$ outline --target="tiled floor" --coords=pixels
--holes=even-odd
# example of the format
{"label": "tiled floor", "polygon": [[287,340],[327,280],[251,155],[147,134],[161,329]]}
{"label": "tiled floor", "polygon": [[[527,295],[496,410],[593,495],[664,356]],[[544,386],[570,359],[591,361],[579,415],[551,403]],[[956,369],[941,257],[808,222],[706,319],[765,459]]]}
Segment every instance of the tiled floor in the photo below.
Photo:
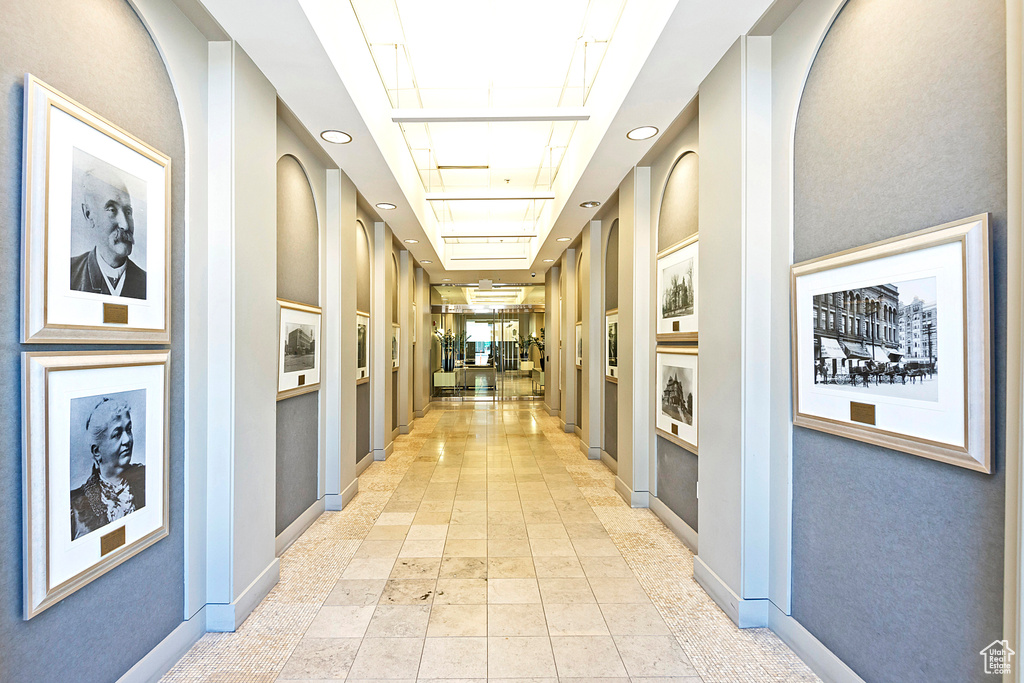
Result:
{"label": "tiled floor", "polygon": [[772,632],[762,629],[738,630],[692,579],[692,555],[649,510],[632,510],[614,493],[612,475],[601,462],[589,461],[579,452],[577,438],[560,430],[559,422],[532,404],[449,404],[416,421],[411,435],[399,437],[389,460],[371,465],[360,478],[360,493],[344,511],[324,514],[282,557],[282,580],[235,634],[206,634],[163,680],[170,682],[217,683],[235,682],[496,679],[547,681],[594,678],[623,681],[699,683],[753,681],[817,681],[816,677]]}

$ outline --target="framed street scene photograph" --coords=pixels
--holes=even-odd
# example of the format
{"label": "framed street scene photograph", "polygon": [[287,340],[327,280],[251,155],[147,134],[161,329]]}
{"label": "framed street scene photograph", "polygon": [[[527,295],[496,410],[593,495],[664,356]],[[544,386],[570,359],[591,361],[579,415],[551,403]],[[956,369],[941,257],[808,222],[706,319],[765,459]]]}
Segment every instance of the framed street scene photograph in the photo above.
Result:
{"label": "framed street scene photograph", "polygon": [[617,369],[618,316],[617,309],[606,312],[606,376],[617,380],[618,376]]}
{"label": "framed street scene photograph", "polygon": [[695,234],[683,241],[659,253],[657,263],[657,288],[658,296],[656,337],[658,341],[694,341],[698,339],[697,320],[698,255],[698,236]]}
{"label": "framed street scene photograph", "polygon": [[415,344],[417,339],[416,331],[418,326],[417,309],[416,302],[412,302],[412,317],[413,321],[412,330],[412,343]]}
{"label": "framed street scene photograph", "polygon": [[370,317],[368,313],[360,312],[357,311],[356,317],[357,355],[357,371],[356,373],[357,383],[366,380],[368,381],[369,375],[368,371],[369,349],[369,327]]}
{"label": "framed street scene photograph", "polygon": [[22,302],[23,309],[22,341],[28,343],[168,343],[170,301],[169,278],[170,236],[170,158],[28,74],[25,84],[25,126],[23,168]]}
{"label": "framed street scene photograph", "polygon": [[283,399],[318,390],[320,382],[321,360],[320,354],[321,311],[319,307],[278,299],[279,319],[279,376],[277,400]]}
{"label": "framed street scene photograph", "polygon": [[30,619],[129,558],[168,535],[168,462],[169,350],[147,351],[23,353],[24,619]]}
{"label": "framed street scene photograph", "polygon": [[795,265],[792,269],[794,348],[794,424],[989,473],[991,469],[990,440],[990,288],[988,214],[984,214]]}
{"label": "framed street scene photograph", "polygon": [[698,348],[692,347],[657,347],[657,390],[658,412],[656,418],[656,431],[663,437],[696,454],[698,450]]}
{"label": "framed street scene photograph", "polygon": [[575,324],[575,336],[576,358],[575,363],[577,368],[582,368],[583,362],[583,325],[581,321]]}
{"label": "framed street scene photograph", "polygon": [[392,368],[395,369],[399,368],[400,354],[400,339],[401,329],[398,323],[392,323],[391,354],[392,364]]}

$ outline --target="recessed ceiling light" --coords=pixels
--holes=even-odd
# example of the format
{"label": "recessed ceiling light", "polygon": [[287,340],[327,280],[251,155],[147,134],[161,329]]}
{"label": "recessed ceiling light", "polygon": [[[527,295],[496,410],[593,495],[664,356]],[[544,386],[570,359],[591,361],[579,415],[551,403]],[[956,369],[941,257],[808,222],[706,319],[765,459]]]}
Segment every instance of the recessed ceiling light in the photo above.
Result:
{"label": "recessed ceiling light", "polygon": [[336,144],[346,144],[352,141],[352,136],[342,131],[336,130],[325,130],[320,133],[321,138],[328,142]]}
{"label": "recessed ceiling light", "polygon": [[388,210],[393,210],[397,208],[393,203],[385,202],[380,202],[375,205],[377,209]]}
{"label": "recessed ceiling light", "polygon": [[580,204],[581,207],[587,209],[599,207],[601,203],[597,201],[587,201]]}
{"label": "recessed ceiling light", "polygon": [[554,262],[554,259],[545,259],[543,260],[545,263],[549,263]]}
{"label": "recessed ceiling light", "polygon": [[568,237],[560,237],[555,240],[558,242],[566,242],[570,241],[570,238]]}
{"label": "recessed ceiling light", "polygon": [[630,131],[625,135],[629,139],[638,141],[648,139],[658,134],[658,128],[651,126],[641,126]]}
{"label": "recessed ceiling light", "polygon": [[431,260],[422,260],[421,263],[422,264],[426,265],[427,264],[431,264],[434,262]]}
{"label": "recessed ceiling light", "polygon": [[405,239],[404,242],[408,244],[417,244],[419,241],[415,239]]}
{"label": "recessed ceiling light", "polygon": [[451,278],[443,278],[442,281],[449,282],[451,281]]}

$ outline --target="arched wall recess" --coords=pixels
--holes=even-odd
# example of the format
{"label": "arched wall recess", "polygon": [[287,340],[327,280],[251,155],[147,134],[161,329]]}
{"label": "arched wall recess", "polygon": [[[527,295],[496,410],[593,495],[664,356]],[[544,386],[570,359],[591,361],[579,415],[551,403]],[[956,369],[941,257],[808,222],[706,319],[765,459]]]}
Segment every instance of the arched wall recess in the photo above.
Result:
{"label": "arched wall recess", "polygon": [[667,248],[698,232],[699,157],[695,151],[687,151],[676,160],[666,181],[658,218],[658,242],[657,247],[659,251]]}
{"label": "arched wall recess", "polygon": [[[991,212],[993,330],[1006,329],[1006,20],[1004,4],[955,0],[885,4],[851,0],[836,17],[820,45],[806,79],[795,121],[793,144],[793,249],[796,262],[818,257],[983,212]],[[1004,428],[1006,349],[1002,334],[993,334],[993,475],[967,474],[955,467],[802,428],[792,429],[792,601],[794,618],[866,680],[918,678],[968,680],[978,675],[978,652],[1002,631],[1003,537],[1005,482]],[[947,547],[947,538],[967,538],[968,543]],[[939,594],[948,597],[937,604],[929,597]]]}

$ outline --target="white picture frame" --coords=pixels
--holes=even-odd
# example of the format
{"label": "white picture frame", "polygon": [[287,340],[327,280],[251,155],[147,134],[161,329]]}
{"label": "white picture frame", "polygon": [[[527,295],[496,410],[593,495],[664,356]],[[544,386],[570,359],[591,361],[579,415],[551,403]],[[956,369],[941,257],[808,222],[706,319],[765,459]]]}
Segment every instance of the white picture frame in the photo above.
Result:
{"label": "white picture frame", "polygon": [[658,341],[697,341],[698,337],[699,244],[698,235],[695,234],[661,252],[657,256],[657,290],[658,296],[656,314],[657,318],[656,337]]}
{"label": "white picture frame", "polygon": [[401,353],[400,336],[401,338],[401,329],[399,323],[392,323],[391,349],[392,369],[396,370],[400,367]]}
{"label": "white picture frame", "polygon": [[170,341],[171,158],[34,77],[25,76],[22,238],[22,342],[27,343],[101,343],[166,344]]}
{"label": "white picture frame", "polygon": [[794,265],[792,269],[794,424],[991,474],[991,441],[989,216],[983,214]]}
{"label": "white picture frame", "polygon": [[616,382],[618,381],[617,347],[618,343],[618,313],[617,308],[606,312],[605,327],[605,345],[606,377]]}
{"label": "white picture frame", "polygon": [[279,372],[277,401],[319,390],[321,378],[321,308],[278,298],[279,324]]}
{"label": "white picture frame", "polygon": [[575,351],[576,357],[575,364],[578,369],[582,369],[583,363],[583,322],[577,322],[575,326]]}
{"label": "white picture frame", "polygon": [[412,344],[416,345],[417,339],[417,331],[418,323],[417,310],[417,306],[414,301],[412,304]]}
{"label": "white picture frame", "polygon": [[[23,548],[24,574],[23,613],[27,621],[168,535],[169,527],[169,423],[170,352],[166,350],[123,351],[23,352],[23,495],[24,507]],[[108,500],[100,481],[117,482],[125,488],[122,497]]]}
{"label": "white picture frame", "polygon": [[356,380],[357,384],[363,383],[369,381],[370,336],[370,316],[368,312],[357,311],[356,316]]}
{"label": "white picture frame", "polygon": [[663,347],[659,346],[656,353],[657,373],[655,401],[657,405],[656,424],[656,433],[673,443],[693,453],[698,454],[699,408],[698,401],[699,355],[697,346],[685,346]]}

